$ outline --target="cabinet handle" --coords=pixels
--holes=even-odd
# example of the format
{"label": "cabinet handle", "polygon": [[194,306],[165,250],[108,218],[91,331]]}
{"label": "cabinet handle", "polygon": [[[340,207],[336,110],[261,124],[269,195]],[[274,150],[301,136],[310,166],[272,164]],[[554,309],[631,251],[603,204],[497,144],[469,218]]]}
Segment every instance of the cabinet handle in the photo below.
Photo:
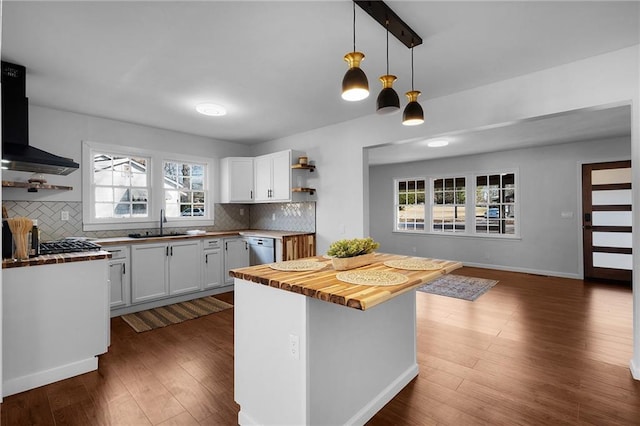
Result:
{"label": "cabinet handle", "polygon": [[253,199],[253,190],[250,190],[250,199]]}
{"label": "cabinet handle", "polygon": [[167,245],[166,250],[166,256],[169,256],[169,248]]}
{"label": "cabinet handle", "polygon": [[126,264],[123,263],[122,268],[122,274],[125,275],[126,273]]}
{"label": "cabinet handle", "polygon": [[170,255],[173,256],[173,247],[171,247],[170,250]]}
{"label": "cabinet handle", "polygon": [[248,250],[248,244],[245,240],[245,250]]}
{"label": "cabinet handle", "polygon": [[206,254],[205,257],[205,262],[207,265],[208,261],[208,254]]}
{"label": "cabinet handle", "polygon": [[228,242],[225,241],[225,251],[228,251]]}

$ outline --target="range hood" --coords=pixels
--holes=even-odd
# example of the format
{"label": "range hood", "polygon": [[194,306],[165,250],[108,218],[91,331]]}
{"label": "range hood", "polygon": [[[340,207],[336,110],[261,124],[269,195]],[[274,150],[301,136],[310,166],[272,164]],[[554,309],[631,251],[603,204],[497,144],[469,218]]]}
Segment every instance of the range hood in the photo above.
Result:
{"label": "range hood", "polygon": [[50,174],[67,175],[79,168],[79,164],[68,158],[55,155],[29,145],[28,112],[28,100],[26,96],[26,70],[24,66],[1,61],[2,75],[1,79],[2,85],[2,168],[11,170]]}

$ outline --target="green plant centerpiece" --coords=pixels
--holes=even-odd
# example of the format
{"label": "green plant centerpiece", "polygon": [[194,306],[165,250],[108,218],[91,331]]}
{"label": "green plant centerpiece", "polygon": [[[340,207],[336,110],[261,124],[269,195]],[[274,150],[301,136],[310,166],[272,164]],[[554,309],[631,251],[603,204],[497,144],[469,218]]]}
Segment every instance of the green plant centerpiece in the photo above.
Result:
{"label": "green plant centerpiece", "polygon": [[374,251],[380,247],[379,243],[369,237],[367,238],[344,239],[332,243],[328,249],[327,254],[332,257],[332,262],[335,270],[346,270],[355,268],[369,264],[373,262]]}

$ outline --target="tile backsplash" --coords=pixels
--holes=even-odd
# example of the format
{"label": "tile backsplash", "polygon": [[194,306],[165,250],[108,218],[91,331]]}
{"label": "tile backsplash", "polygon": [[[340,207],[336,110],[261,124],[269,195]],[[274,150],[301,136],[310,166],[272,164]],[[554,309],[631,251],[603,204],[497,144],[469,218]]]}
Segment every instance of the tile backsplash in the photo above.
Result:
{"label": "tile backsplash", "polygon": [[[300,232],[315,232],[315,202],[305,203],[285,203],[246,205],[238,204],[215,204],[214,209],[215,225],[205,227],[199,226],[196,228],[210,231],[219,231],[249,229],[282,230]],[[10,217],[21,216],[37,219],[43,241],[55,240],[70,236],[82,236],[96,238],[104,238],[124,236],[130,233],[139,231],[134,229],[103,231],[82,231],[82,202],[2,201]],[[182,232],[195,227],[185,227],[183,228],[171,228],[171,231]],[[63,211],[68,212],[69,219],[62,221],[61,216]]]}
{"label": "tile backsplash", "polygon": [[286,203],[258,204],[250,205],[251,229],[280,230],[300,232],[316,232],[315,226],[316,220],[316,206],[315,202],[302,202],[298,203]]}

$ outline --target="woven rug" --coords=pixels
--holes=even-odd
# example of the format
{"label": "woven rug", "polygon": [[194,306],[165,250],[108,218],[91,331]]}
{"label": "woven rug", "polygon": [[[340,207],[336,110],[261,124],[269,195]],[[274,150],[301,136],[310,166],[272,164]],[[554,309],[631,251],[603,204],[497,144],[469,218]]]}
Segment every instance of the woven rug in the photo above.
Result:
{"label": "woven rug", "polygon": [[449,274],[442,277],[422,286],[417,290],[433,294],[473,301],[493,287],[498,281],[486,279]]}
{"label": "woven rug", "polygon": [[201,298],[147,310],[121,316],[121,318],[137,332],[143,332],[197,318],[206,315],[222,311],[233,307],[234,306],[209,295],[208,297]]}

